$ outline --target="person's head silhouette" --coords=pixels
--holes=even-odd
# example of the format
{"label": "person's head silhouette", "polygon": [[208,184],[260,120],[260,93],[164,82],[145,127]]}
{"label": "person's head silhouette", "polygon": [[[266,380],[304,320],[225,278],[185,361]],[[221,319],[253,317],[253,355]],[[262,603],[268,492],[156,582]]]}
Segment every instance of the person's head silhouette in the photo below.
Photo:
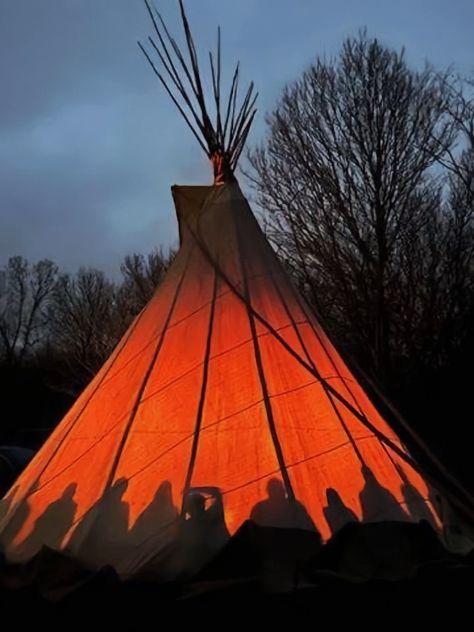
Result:
{"label": "person's head silhouette", "polygon": [[155,500],[160,501],[167,502],[172,505],[172,487],[170,481],[164,480],[160,485],[156,491],[155,496]]}
{"label": "person's head silhouette", "polygon": [[287,500],[286,492],[282,481],[278,479],[271,478],[267,485],[267,491],[269,499],[276,501],[283,501]]}
{"label": "person's head silhouette", "polygon": [[123,477],[115,481],[110,489],[110,493],[117,498],[122,498],[126,491],[128,487],[128,480]]}
{"label": "person's head silhouette", "polygon": [[188,501],[188,509],[187,513],[189,514],[190,518],[198,518],[204,515],[205,511],[206,500],[205,496],[199,493],[190,494]]}
{"label": "person's head silhouette", "polygon": [[72,483],[66,487],[63,492],[61,498],[62,501],[66,500],[70,500],[72,501],[74,496],[77,489],[77,485],[76,483]]}
{"label": "person's head silhouette", "polygon": [[361,472],[363,477],[366,481],[371,480],[375,480],[375,477],[372,471],[367,465],[363,464],[361,468]]}
{"label": "person's head silhouette", "polygon": [[333,488],[327,488],[326,491],[326,497],[328,505],[335,504],[339,504],[342,502],[340,497],[337,491]]}

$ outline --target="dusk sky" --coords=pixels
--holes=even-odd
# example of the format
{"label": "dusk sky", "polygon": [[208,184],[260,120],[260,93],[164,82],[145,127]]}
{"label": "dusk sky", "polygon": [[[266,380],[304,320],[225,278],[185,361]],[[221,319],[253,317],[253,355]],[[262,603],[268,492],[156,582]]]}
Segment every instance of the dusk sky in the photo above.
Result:
{"label": "dusk sky", "polygon": [[[70,271],[89,264],[116,276],[121,258],[129,252],[149,252],[154,246],[176,244],[177,232],[170,192],[171,184],[208,184],[212,174],[204,156],[140,53],[136,43],[153,33],[142,0],[0,0],[0,267],[10,256],[20,254],[30,259],[49,258]],[[187,9],[202,59],[206,62],[207,50],[214,45],[217,24],[222,26],[224,67],[230,73],[234,62],[240,58],[243,80],[253,79],[260,94],[258,115],[249,143],[256,143],[265,133],[264,114],[275,105],[283,84],[297,78],[316,56],[335,56],[345,36],[354,35],[365,26],[369,34],[398,49],[405,45],[408,62],[419,67],[427,60],[440,69],[453,65],[461,73],[474,75],[474,0],[285,0],[187,0]],[[174,32],[180,28],[176,0],[156,1]]]}

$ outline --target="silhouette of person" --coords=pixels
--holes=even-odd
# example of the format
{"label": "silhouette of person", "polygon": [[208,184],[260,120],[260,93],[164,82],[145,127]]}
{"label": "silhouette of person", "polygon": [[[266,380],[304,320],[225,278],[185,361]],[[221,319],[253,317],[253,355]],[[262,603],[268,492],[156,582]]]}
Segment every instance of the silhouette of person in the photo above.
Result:
{"label": "silhouette of person", "polygon": [[326,489],[326,494],[327,504],[323,509],[323,513],[333,535],[342,528],[345,524],[353,522],[358,522],[358,517],[350,508],[346,506],[336,489],[331,487]]}
{"label": "silhouette of person", "polygon": [[435,518],[428,505],[426,500],[417,488],[411,483],[403,469],[397,465],[397,470],[403,482],[401,490],[406,503],[407,511],[413,519],[417,521],[426,520],[433,528],[437,529]]}
{"label": "silhouette of person", "polygon": [[180,518],[178,510],[173,504],[171,483],[165,479],[159,486],[155,493],[154,497],[138,517],[128,535],[128,540],[130,544],[129,558],[125,560],[122,569],[129,575],[139,573],[144,578],[148,577],[154,580],[160,578],[166,581],[173,575],[173,562],[175,557],[180,523]]}
{"label": "silhouette of person", "polygon": [[29,555],[35,554],[44,546],[54,549],[60,549],[64,538],[71,526],[73,522],[77,507],[74,498],[77,487],[77,483],[72,483],[64,489],[62,494],[56,501],[52,502],[36,520],[32,532],[22,541],[17,546],[23,551],[27,551]]}
{"label": "silhouette of person", "polygon": [[138,517],[131,532],[131,539],[135,544],[139,546],[151,539],[159,539],[161,533],[175,524],[179,517],[179,513],[177,509],[173,504],[171,483],[165,479],[160,485],[157,490],[153,499]]}
{"label": "silhouette of person", "polygon": [[406,522],[409,516],[404,512],[396,498],[391,492],[380,484],[373,473],[368,467],[364,465],[361,470],[365,483],[363,488],[359,496],[362,509],[363,521],[373,522],[376,521],[399,521]]}
{"label": "silhouette of person", "polygon": [[129,511],[129,507],[123,498],[128,488],[128,480],[125,478],[121,478],[114,482],[110,488],[106,490],[99,505],[99,513],[94,526],[102,535],[107,540],[114,540],[119,541],[128,533]]}
{"label": "silhouette of person", "polygon": [[98,567],[114,563],[114,561],[124,554],[124,550],[129,544],[127,536],[128,532],[129,508],[123,498],[128,486],[128,481],[124,478],[120,478],[109,488],[105,491],[103,495],[82,519],[66,547],[75,555],[79,549],[82,558],[94,567]]}
{"label": "silhouette of person", "polygon": [[230,538],[225,522],[222,494],[217,487],[207,486],[209,487],[200,487],[190,488],[185,495],[178,539],[184,563],[183,568],[184,574],[194,574],[222,548]]}
{"label": "silhouette of person", "polygon": [[251,512],[250,518],[259,525],[263,526],[285,528],[298,528],[317,531],[316,527],[303,504],[298,501],[289,501],[284,485],[280,479],[273,478],[268,481],[267,488],[268,498],[257,503],[253,508]]}
{"label": "silhouette of person", "polygon": [[[15,541],[27,519],[31,512],[31,507],[28,501],[28,497],[35,492],[39,484],[38,479],[31,487],[27,496],[17,501],[14,505],[14,496],[17,489],[16,486],[8,496],[10,503],[4,516],[5,520],[0,533],[0,543],[4,550],[7,550]],[[9,513],[7,518],[8,511]]]}

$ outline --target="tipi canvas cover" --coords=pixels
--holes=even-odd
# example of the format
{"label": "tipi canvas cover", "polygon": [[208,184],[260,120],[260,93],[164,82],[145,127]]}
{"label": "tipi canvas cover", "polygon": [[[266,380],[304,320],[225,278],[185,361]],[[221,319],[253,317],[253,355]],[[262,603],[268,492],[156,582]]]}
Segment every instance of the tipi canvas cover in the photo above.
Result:
{"label": "tipi canvas cover", "polygon": [[291,283],[267,242],[236,182],[219,186],[173,188],[182,241],[180,251],[153,299],[135,320],[105,365],[68,413],[6,498],[0,538],[10,560],[27,561],[43,546],[68,550],[91,566],[113,565],[123,575],[133,574],[152,557],[163,560],[163,569],[180,569],[178,546],[181,523],[194,520],[184,501],[197,488],[220,517],[223,538],[250,518],[265,526],[315,528],[326,538],[349,520],[379,521],[433,519],[428,488],[418,473],[407,462],[403,446],[362,390]]}

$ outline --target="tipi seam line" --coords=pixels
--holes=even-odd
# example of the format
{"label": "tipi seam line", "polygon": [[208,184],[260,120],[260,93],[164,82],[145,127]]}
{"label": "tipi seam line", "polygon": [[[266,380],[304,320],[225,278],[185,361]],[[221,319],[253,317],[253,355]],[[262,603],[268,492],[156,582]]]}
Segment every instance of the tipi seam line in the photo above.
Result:
{"label": "tipi seam line", "polygon": [[[308,361],[317,375],[320,383],[328,401],[333,410],[350,442],[353,446],[355,453],[362,465],[364,465],[364,461],[356,443],[356,441],[350,432],[347,426],[327,389],[326,382],[327,378],[323,378],[316,366],[315,362],[309,353],[300,331],[292,314],[280,289],[272,275],[271,279],[274,287],[284,307],[286,312]],[[338,370],[333,363],[333,367],[338,374]],[[306,314],[307,321],[309,324],[309,320]],[[342,379],[339,374],[339,379]]]}
{"label": "tipi seam line", "polygon": [[236,233],[237,248],[239,255],[242,278],[246,301],[245,302],[247,314],[253,342],[254,354],[256,366],[263,398],[267,421],[277,460],[286,490],[289,502],[295,502],[295,497],[290,478],[286,467],[284,454],[279,440],[272,407],[265,376],[258,337],[256,330],[254,317],[252,312],[250,292],[246,272],[239,231],[237,228]]}
{"label": "tipi seam line", "polygon": [[[209,357],[211,349],[212,338],[216,299],[217,287],[217,273],[214,269],[213,296],[210,306],[210,310],[207,336],[204,356],[200,397],[196,414],[195,430],[192,434],[193,438],[190,457],[184,487],[185,494],[190,486],[197,456],[199,437],[203,415],[208,381],[209,367]],[[183,493],[183,507],[184,505],[184,495]]]}
{"label": "tipi seam line", "polygon": [[125,426],[121,442],[120,442],[104,487],[104,491],[110,486],[113,481],[127,441],[132,426],[141,403],[141,399],[147,385],[148,381],[155,366],[165,339],[167,331],[167,324],[169,323],[177,302],[180,292],[188,267],[191,256],[190,254],[186,263],[180,279],[177,285],[175,293],[171,302],[167,317],[165,321],[165,325],[159,339],[147,370],[138,390],[134,405],[130,413],[129,419]]}

